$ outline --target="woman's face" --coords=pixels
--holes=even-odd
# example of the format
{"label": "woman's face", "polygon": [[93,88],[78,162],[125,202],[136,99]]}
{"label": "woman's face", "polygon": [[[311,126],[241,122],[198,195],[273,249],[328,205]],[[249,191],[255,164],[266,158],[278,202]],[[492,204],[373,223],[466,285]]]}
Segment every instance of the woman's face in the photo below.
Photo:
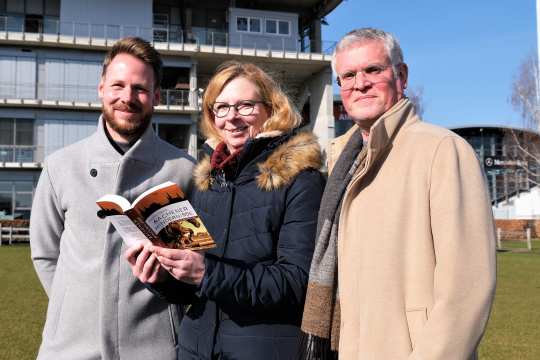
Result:
{"label": "woman's face", "polygon": [[263,125],[269,116],[267,107],[261,100],[258,87],[251,81],[243,77],[239,77],[230,81],[223,89],[216,99],[213,106],[214,118],[214,124],[227,146],[228,150],[232,153],[242,148],[248,139],[255,137],[261,130]]}

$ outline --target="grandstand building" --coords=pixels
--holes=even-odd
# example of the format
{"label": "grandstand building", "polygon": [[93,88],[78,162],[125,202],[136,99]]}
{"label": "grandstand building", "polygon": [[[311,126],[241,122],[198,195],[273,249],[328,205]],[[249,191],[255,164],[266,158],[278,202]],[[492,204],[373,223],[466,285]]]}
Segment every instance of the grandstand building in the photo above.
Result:
{"label": "grandstand building", "polygon": [[321,26],[325,16],[340,4],[341,0],[114,0],[0,0],[0,220],[29,219],[33,194],[45,157],[54,151],[87,136],[95,130],[101,105],[96,93],[104,54],[118,38],[129,36],[140,36],[154,43],[164,60],[164,76],[161,89],[161,104],[154,110],[153,125],[160,137],[196,156],[200,145],[197,124],[200,114],[201,94],[217,66],[228,59],[257,63],[277,78],[302,112],[305,124],[318,135],[323,147],[328,139],[333,137],[332,78],[330,61],[333,45],[321,41]]}
{"label": "grandstand building", "polygon": [[540,193],[538,185],[540,181],[540,134],[530,130],[506,127],[482,126],[469,126],[451,129],[467,140],[474,148],[484,168],[491,198],[495,217],[502,219],[529,219],[540,218]]}

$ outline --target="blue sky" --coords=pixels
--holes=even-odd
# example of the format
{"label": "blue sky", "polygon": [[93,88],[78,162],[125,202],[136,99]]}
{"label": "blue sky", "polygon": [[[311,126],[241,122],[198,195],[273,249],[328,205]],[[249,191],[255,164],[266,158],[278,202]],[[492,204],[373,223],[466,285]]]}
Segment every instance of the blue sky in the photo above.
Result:
{"label": "blue sky", "polygon": [[535,0],[453,0],[447,1],[417,0],[367,1],[363,0],[346,0],[326,17],[329,26],[323,26],[323,40],[338,40],[349,30],[359,27],[377,27],[393,33],[399,40],[404,52],[405,61],[409,66],[409,87],[423,86],[425,107],[424,120],[447,127],[469,125],[520,125],[520,117],[509,102],[512,81],[522,60],[531,52],[536,52],[536,13]]}

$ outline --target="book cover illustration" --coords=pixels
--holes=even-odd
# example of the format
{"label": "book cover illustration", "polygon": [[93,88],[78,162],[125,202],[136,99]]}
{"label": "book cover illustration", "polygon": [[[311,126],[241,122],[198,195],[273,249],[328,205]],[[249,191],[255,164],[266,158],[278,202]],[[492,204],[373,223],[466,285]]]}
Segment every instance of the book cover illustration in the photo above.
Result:
{"label": "book cover illustration", "polygon": [[130,246],[136,241],[148,239],[157,245],[170,248],[197,250],[212,248],[216,246],[214,241],[201,220],[189,202],[185,198],[184,194],[176,184],[171,182],[166,182],[144,192],[131,204],[123,197],[116,195],[105,195],[96,202],[101,209],[99,213],[101,217],[108,217],[124,240]]}

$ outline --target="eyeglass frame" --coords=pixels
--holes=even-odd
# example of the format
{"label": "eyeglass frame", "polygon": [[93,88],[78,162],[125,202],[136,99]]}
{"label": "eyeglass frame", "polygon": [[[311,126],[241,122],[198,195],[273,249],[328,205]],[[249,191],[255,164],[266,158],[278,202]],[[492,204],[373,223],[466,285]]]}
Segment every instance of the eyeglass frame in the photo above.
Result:
{"label": "eyeglass frame", "polygon": [[[397,64],[389,64],[385,65],[375,64],[371,64],[360,70],[354,72],[354,76],[353,76],[351,86],[344,89],[342,85],[342,81],[341,77],[344,75],[337,75],[336,80],[337,84],[343,91],[353,89],[355,85],[357,80],[356,80],[358,73],[362,73],[366,79],[370,82],[376,82],[372,79],[369,79],[370,76],[374,76],[377,77],[381,75],[383,71],[391,67],[395,68],[403,63]],[[380,72],[376,74],[371,74],[364,72],[371,67],[379,67]],[[353,71],[350,71],[344,74],[353,73]]]}
{"label": "eyeglass frame", "polygon": [[[226,117],[229,113],[232,106],[235,110],[238,115],[243,116],[248,116],[252,114],[254,110],[257,103],[261,103],[266,105],[269,104],[265,101],[257,100],[241,100],[234,104],[229,104],[225,102],[214,102],[211,106],[210,110],[211,110],[215,117],[220,118]],[[220,116],[218,116],[217,111],[213,108],[217,104],[222,104],[227,106],[227,111],[224,115]],[[251,111],[247,114],[242,114],[238,108],[239,106],[243,104],[245,105],[245,103],[252,103]]]}

